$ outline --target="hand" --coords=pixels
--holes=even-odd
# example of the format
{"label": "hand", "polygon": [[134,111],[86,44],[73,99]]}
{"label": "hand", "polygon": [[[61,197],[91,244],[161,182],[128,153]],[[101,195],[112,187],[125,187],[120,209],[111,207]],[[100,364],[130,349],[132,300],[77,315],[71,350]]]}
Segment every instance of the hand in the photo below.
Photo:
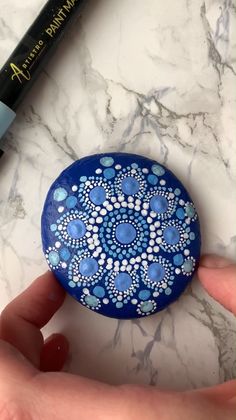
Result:
{"label": "hand", "polygon": [[[65,293],[54,278],[52,274],[48,272],[33,283],[30,287],[7,306],[2,313],[0,320],[0,416],[1,420],[49,420],[53,419],[58,420],[64,419],[77,420],[144,420],[204,420],[208,419],[221,420],[235,420],[236,404],[236,380],[211,388],[181,393],[175,392],[162,392],[155,388],[146,386],[126,385],[115,387],[70,374],[59,372],[63,366],[68,353],[68,342],[62,335],[58,334],[52,336],[45,341],[40,330],[48,322],[64,301]],[[201,282],[208,292],[229,310],[236,314],[236,265],[230,264],[225,258],[203,257],[198,273]]]}

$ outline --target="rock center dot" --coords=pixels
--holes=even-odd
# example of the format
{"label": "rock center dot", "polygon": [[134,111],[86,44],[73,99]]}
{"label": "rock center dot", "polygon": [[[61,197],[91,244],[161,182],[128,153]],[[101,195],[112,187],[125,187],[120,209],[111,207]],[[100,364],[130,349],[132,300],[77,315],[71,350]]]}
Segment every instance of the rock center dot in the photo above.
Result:
{"label": "rock center dot", "polygon": [[116,233],[115,231],[116,237],[116,239],[122,244],[126,245],[132,243],[135,239],[137,235],[137,232],[134,226],[130,223],[120,223],[116,228]]}

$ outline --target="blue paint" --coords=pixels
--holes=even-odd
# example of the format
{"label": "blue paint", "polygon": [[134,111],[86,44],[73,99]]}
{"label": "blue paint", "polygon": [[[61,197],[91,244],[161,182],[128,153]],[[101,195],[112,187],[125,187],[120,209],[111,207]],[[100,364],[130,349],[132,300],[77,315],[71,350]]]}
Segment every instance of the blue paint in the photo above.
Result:
{"label": "blue paint", "polygon": [[109,180],[115,177],[115,170],[112,168],[108,168],[104,170],[103,174],[106,179]]}
{"label": "blue paint", "polygon": [[68,223],[67,230],[69,236],[74,239],[80,239],[85,235],[86,231],[86,227],[83,221],[79,219],[75,219]]}
{"label": "blue paint", "polygon": [[137,234],[135,227],[130,223],[120,223],[116,228],[116,237],[118,241],[122,244],[128,244],[132,243],[135,239]]}
{"label": "blue paint", "polygon": [[96,259],[92,258],[84,258],[80,263],[79,268],[80,274],[86,277],[88,277],[92,276],[97,273],[97,272],[99,268]]}
{"label": "blue paint", "polygon": [[176,266],[181,266],[183,264],[184,260],[183,256],[182,254],[178,254],[174,256],[173,261]]}
{"label": "blue paint", "polygon": [[60,187],[58,188],[54,191],[53,197],[55,201],[60,202],[65,200],[68,195],[68,194],[65,188]]}
{"label": "blue paint", "polygon": [[130,287],[132,283],[132,279],[130,275],[126,273],[121,273],[117,275],[114,281],[115,286],[118,291],[123,292],[130,288]]}
{"label": "blue paint", "polygon": [[150,280],[154,282],[158,282],[162,280],[165,276],[165,268],[159,263],[153,263],[149,266],[148,271],[148,276]]}
{"label": "blue paint", "polygon": [[103,298],[105,295],[105,290],[104,288],[100,286],[96,286],[93,290],[93,294],[97,297],[99,298]]}
{"label": "blue paint", "polygon": [[150,290],[142,290],[140,291],[138,296],[140,300],[145,301],[149,299],[151,295],[151,294]]}
{"label": "blue paint", "polygon": [[177,245],[180,239],[180,234],[177,228],[173,226],[168,226],[170,227],[165,228],[163,235],[165,240],[167,244],[172,245]]}
{"label": "blue paint", "polygon": [[66,200],[66,205],[68,209],[72,209],[72,208],[76,207],[78,200],[75,196],[69,196]]}
{"label": "blue paint", "polygon": [[106,199],[106,191],[104,187],[98,186],[92,189],[89,195],[90,199],[94,205],[99,205],[103,204]]}
{"label": "blue paint", "polygon": [[150,204],[152,210],[157,213],[165,213],[168,209],[168,201],[165,197],[156,195],[151,199]]}
{"label": "blue paint", "polygon": [[140,188],[140,184],[139,184],[138,180],[133,177],[131,177],[129,176],[122,180],[122,191],[124,194],[132,196],[138,193]]}

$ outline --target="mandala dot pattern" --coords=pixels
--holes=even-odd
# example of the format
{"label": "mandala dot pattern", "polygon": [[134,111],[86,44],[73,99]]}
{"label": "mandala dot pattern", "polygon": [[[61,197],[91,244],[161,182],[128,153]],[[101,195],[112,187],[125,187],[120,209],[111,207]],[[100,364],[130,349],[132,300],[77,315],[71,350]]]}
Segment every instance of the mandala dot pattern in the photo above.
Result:
{"label": "mandala dot pattern", "polygon": [[193,276],[199,262],[201,241],[199,219],[194,205],[185,188],[172,172],[157,162],[137,155],[117,153],[103,155],[95,155],[81,159],[74,163],[59,176],[49,190],[42,214],[42,236],[43,248],[48,265],[62,286],[84,306],[106,316],[124,319],[143,317],[153,314],[163,309],[180,296]]}

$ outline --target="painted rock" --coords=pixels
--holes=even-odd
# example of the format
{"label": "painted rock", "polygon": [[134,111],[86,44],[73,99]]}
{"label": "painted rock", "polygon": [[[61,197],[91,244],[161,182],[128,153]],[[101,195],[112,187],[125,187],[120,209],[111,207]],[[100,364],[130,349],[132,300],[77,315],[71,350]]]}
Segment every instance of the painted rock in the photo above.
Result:
{"label": "painted rock", "polygon": [[62,286],[84,306],[106,316],[125,319],[143,317],[158,312],[178,298],[192,278],[199,261],[201,240],[198,216],[193,203],[182,183],[166,168],[155,161],[137,155],[118,153],[85,157],[75,162],[58,177],[49,190],[42,214],[42,235],[43,249],[49,266]]}

